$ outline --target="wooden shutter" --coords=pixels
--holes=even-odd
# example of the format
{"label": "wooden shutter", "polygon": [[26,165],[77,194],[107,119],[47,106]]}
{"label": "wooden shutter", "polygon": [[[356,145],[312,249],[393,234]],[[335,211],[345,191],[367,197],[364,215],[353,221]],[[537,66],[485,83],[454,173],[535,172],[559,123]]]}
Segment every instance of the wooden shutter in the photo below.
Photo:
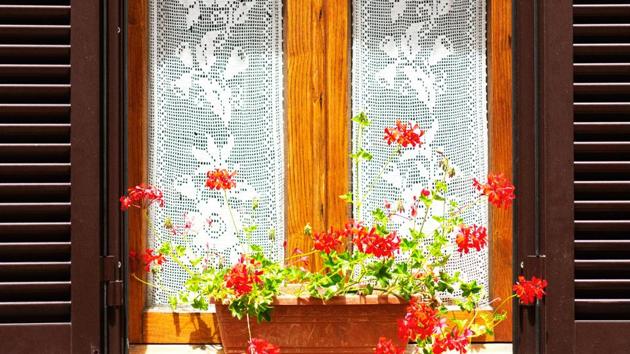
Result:
{"label": "wooden shutter", "polygon": [[103,229],[108,220],[104,213],[104,156],[103,103],[101,5],[99,0],[0,0],[0,351],[7,353],[101,353],[103,349],[104,313],[104,287],[101,281],[101,256],[104,248]]}
{"label": "wooden shutter", "polygon": [[630,5],[621,1],[596,1],[576,0],[574,4],[574,48],[575,210],[575,308],[577,339],[577,353],[627,353],[630,347],[630,246]]}
{"label": "wooden shutter", "polygon": [[514,42],[514,86],[515,152],[515,182],[517,190],[515,208],[517,239],[516,255],[517,273],[527,276],[543,277],[549,281],[546,299],[536,306],[519,306],[515,314],[515,328],[518,334],[514,341],[518,353],[574,353],[575,340],[574,305],[574,266],[573,163],[572,14],[572,0],[519,0],[514,2],[515,15]]}

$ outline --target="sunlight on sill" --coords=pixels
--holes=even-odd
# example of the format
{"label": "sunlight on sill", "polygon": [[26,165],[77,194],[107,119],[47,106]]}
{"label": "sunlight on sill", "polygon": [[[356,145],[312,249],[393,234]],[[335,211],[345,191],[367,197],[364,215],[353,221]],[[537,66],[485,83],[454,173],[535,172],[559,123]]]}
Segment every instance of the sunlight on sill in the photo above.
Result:
{"label": "sunlight on sill", "polygon": [[[208,345],[204,346],[200,345],[130,345],[129,354],[211,354],[221,354],[222,353],[220,346]],[[490,343],[488,344],[473,344],[470,353],[489,354],[512,354],[512,345],[508,343]],[[413,348],[410,348],[408,352],[412,352]]]}

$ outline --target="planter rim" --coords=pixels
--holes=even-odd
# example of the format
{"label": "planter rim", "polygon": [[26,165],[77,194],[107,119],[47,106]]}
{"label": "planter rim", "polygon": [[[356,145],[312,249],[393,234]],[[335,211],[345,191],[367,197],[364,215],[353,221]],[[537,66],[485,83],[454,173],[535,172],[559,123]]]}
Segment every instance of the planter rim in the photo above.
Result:
{"label": "planter rim", "polygon": [[403,298],[392,295],[365,295],[347,294],[349,295],[337,296],[327,300],[310,297],[299,297],[291,295],[280,295],[275,298],[273,304],[276,305],[389,305],[406,304],[409,302]]}
{"label": "planter rim", "polygon": [[[284,294],[275,297],[271,305],[280,306],[303,306],[326,305],[330,306],[339,305],[404,305],[410,303],[403,298],[392,295],[362,295],[350,294],[334,297],[328,300],[325,300],[308,296],[302,297]],[[217,306],[227,306],[226,304],[212,300],[210,301]]]}

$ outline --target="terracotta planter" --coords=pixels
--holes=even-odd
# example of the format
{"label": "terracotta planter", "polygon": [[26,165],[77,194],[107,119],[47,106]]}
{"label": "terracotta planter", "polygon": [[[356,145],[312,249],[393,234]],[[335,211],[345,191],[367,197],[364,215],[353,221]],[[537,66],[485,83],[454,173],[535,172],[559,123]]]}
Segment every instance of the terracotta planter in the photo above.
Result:
{"label": "terracotta planter", "polygon": [[[372,353],[381,335],[397,341],[397,321],[405,314],[406,302],[393,296],[364,296],[350,295],[331,299],[325,303],[320,299],[300,298],[289,296],[276,298],[271,316],[273,321],[259,324],[252,318],[252,336],[262,338],[278,346],[283,354],[298,353],[302,354],[341,353]],[[239,320],[231,316],[227,306],[217,304],[216,309],[220,334],[225,354],[242,354],[246,348],[248,337],[246,320]]]}

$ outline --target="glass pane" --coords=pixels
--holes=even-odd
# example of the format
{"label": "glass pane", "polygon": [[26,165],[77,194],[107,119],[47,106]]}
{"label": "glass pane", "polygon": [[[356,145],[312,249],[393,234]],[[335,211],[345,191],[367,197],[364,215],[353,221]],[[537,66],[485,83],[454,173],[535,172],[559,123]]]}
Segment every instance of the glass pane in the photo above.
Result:
{"label": "glass pane", "polygon": [[[239,0],[150,0],[150,86],[149,181],[164,190],[166,207],[153,209],[154,230],[163,230],[164,216],[170,216],[175,229],[174,233],[158,235],[150,231],[149,246],[155,246],[157,240],[190,245],[200,254],[205,251],[221,253],[225,263],[235,261],[240,254],[234,228],[230,220],[222,193],[202,188],[207,172],[216,168],[224,168],[237,171],[237,188],[228,194],[237,226],[257,223],[259,228],[253,233],[252,241],[264,247],[268,255],[282,260],[284,178],[283,117],[282,0],[243,1]],[[160,279],[154,279],[166,289],[153,289],[149,297],[149,304],[167,304],[168,289],[178,289],[186,277],[186,273],[173,262],[164,264]],[[188,221],[193,223],[194,235],[184,236],[176,229]],[[254,212],[251,199],[258,199],[259,206]],[[275,237],[269,234],[274,227]]]}
{"label": "glass pane", "polygon": [[[488,154],[486,78],[486,0],[353,0],[353,25],[352,104],[354,113],[366,112],[373,123],[363,140],[364,147],[373,154],[372,162],[364,165],[359,174],[361,179],[359,191],[355,175],[355,195],[364,195],[369,188],[368,184],[378,175],[392,152],[383,142],[384,128],[393,125],[396,120],[417,122],[427,132],[423,139],[427,143],[420,149],[405,149],[399,162],[388,166],[376,188],[369,193],[363,205],[363,218],[370,222],[369,211],[383,206],[386,200],[392,203],[415,194],[441,176],[438,164],[440,157],[435,151],[442,150],[458,169],[458,175],[449,183],[450,195],[462,205],[477,197],[472,187],[472,177],[483,178],[487,175]],[[450,271],[461,270],[464,277],[483,280],[484,287],[488,290],[488,254],[485,250],[451,258]],[[480,205],[465,211],[465,222],[488,226],[488,206]],[[399,217],[396,222],[401,231],[411,226]],[[353,134],[356,145],[357,135],[356,129]],[[411,205],[411,200],[406,200],[406,205]]]}

